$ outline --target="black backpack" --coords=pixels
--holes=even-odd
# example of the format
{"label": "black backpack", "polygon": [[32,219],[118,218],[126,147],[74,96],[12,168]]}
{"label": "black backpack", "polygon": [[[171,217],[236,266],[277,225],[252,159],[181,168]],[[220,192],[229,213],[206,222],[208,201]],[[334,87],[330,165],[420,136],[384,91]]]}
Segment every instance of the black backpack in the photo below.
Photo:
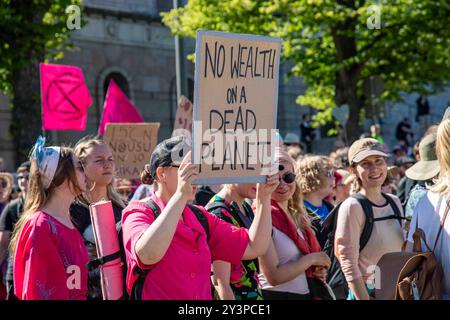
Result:
{"label": "black backpack", "polygon": [[[328,270],[327,283],[333,290],[337,299],[346,299],[348,295],[349,289],[344,275],[342,271],[338,260],[335,255],[334,248],[334,240],[337,223],[338,212],[341,204],[338,204],[330,213],[326,219],[322,222],[322,233],[328,234],[328,238],[322,250],[327,253],[331,261],[330,269]],[[366,218],[364,227],[360,237],[360,246],[359,251],[361,252],[367,244],[371,236],[374,222],[392,219],[397,219],[401,225],[401,220],[405,219],[407,218],[401,216],[400,210],[394,201],[391,197],[383,193],[383,195],[387,202],[393,209],[395,215],[392,215],[380,218],[374,218],[373,213],[372,205],[368,199],[363,195],[359,193],[351,194],[351,197],[357,200],[362,207]]]}
{"label": "black backpack", "polygon": [[[133,284],[129,298],[131,300],[142,300],[142,292],[145,280],[147,275],[150,270],[144,270],[136,266],[133,271],[133,275],[138,275],[138,277]],[[205,215],[199,208],[194,205],[188,204],[188,206],[195,215],[199,222],[205,230],[207,237],[207,241],[209,241],[210,235],[209,228],[209,224],[207,219]],[[147,206],[151,209],[154,215],[154,220],[162,213],[159,207],[153,200],[149,200],[145,202]]]}

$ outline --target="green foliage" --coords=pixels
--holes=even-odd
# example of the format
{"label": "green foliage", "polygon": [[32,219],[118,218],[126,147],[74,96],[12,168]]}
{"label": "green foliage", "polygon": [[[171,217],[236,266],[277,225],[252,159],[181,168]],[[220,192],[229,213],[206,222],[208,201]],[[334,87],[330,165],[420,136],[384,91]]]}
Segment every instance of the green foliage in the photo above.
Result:
{"label": "green foliage", "polygon": [[[187,37],[195,37],[197,30],[203,29],[274,36],[284,39],[282,57],[295,63],[289,75],[301,77],[308,88],[305,94],[298,97],[297,102],[302,105],[310,105],[320,111],[315,120],[316,124],[321,124],[331,119],[333,107],[346,103],[351,104],[350,98],[361,95],[364,81],[371,76],[377,76],[383,81],[384,89],[381,99],[388,100],[399,100],[401,93],[419,92],[429,94],[440,90],[450,79],[450,5],[444,0],[283,0],[190,0],[186,6],[163,14],[163,21],[174,34]],[[368,29],[367,20],[373,21],[373,12],[368,9],[376,3],[381,9],[380,29]],[[350,86],[341,79],[356,78],[356,87]]]}
{"label": "green foliage", "polygon": [[70,44],[68,44],[69,30],[67,29],[66,22],[69,15],[65,11],[67,6],[72,4],[77,5],[81,5],[82,0],[35,0],[31,1],[15,0],[0,0],[0,44],[0,92],[13,93],[12,82],[12,77],[19,71],[41,57],[48,59],[57,59],[62,57],[63,50],[70,48]]}

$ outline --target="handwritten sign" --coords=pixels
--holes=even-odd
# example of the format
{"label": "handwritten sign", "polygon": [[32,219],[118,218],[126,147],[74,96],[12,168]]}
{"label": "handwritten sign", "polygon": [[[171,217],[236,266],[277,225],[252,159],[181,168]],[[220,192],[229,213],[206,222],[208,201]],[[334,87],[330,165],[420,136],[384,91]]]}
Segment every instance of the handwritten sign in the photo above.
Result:
{"label": "handwritten sign", "polygon": [[250,35],[245,35],[207,31],[199,31],[197,35],[196,56],[196,73],[193,121],[193,161],[200,165],[200,173],[194,184],[249,183],[265,182],[266,176],[273,165],[272,157],[277,138],[275,134],[277,115],[279,64],[281,43],[281,39]]}
{"label": "handwritten sign", "polygon": [[139,178],[145,164],[150,161],[151,154],[156,146],[160,123],[108,123],[106,129],[104,139],[112,149],[117,171],[116,174],[120,178],[135,179]]}
{"label": "handwritten sign", "polygon": [[172,137],[179,135],[187,135],[189,132],[189,138],[192,130],[192,120],[193,106],[191,101],[186,97],[182,95],[179,100],[176,114],[175,119],[174,128],[172,133]]}

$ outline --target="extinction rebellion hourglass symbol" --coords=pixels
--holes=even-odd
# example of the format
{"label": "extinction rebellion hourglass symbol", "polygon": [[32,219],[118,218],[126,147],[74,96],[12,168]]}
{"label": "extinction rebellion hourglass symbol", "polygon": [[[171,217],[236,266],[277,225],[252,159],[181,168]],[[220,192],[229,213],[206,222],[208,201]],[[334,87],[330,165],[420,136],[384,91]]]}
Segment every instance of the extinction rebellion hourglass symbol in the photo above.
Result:
{"label": "extinction rebellion hourglass symbol", "polygon": [[80,94],[79,90],[83,90],[84,86],[83,78],[77,74],[69,72],[65,72],[53,78],[46,89],[45,96],[46,104],[48,111],[54,114],[54,116],[58,117],[60,121],[77,120],[83,116],[83,112],[74,100],[76,96]]}

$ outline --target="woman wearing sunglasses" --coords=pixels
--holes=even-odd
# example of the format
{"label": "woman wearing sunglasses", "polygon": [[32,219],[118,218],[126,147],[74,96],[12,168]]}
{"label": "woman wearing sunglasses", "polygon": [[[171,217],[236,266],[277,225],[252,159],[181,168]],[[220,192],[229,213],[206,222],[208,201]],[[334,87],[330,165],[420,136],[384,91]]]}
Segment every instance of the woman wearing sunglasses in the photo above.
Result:
{"label": "woman wearing sunglasses", "polygon": [[220,260],[237,266],[243,260],[251,260],[266,252],[270,237],[271,224],[270,205],[270,196],[278,183],[277,175],[268,176],[266,184],[256,184],[256,205],[255,216],[249,229],[236,227],[218,218],[201,207],[187,204],[194,199],[196,188],[191,184],[198,174],[198,165],[191,163],[191,154],[189,145],[185,138],[177,136],[160,142],[152,153],[150,162],[140,176],[143,183],[152,184],[156,187],[152,197],[138,201],[132,201],[123,211],[122,221],[124,245],[128,264],[127,289],[133,298],[147,300],[211,300],[211,261]]}
{"label": "woman wearing sunglasses", "polygon": [[322,233],[321,232],[321,222],[326,218],[333,208],[333,205],[325,199],[332,194],[335,183],[335,172],[330,158],[323,156],[307,156],[301,160],[298,167],[297,178],[304,200],[304,205],[311,219],[313,228],[322,247],[327,239],[327,235]]}
{"label": "woman wearing sunglasses", "polygon": [[321,248],[311,227],[308,216],[302,205],[302,198],[300,190],[296,182],[295,163],[285,151],[277,149],[276,157],[279,163],[279,183],[277,189],[272,193],[271,202],[272,221],[273,225],[271,242],[265,255],[259,258],[260,272],[260,279],[264,299],[271,300],[311,300],[310,289],[308,283],[308,278],[317,278],[324,281],[331,261],[326,254],[321,252]]}

